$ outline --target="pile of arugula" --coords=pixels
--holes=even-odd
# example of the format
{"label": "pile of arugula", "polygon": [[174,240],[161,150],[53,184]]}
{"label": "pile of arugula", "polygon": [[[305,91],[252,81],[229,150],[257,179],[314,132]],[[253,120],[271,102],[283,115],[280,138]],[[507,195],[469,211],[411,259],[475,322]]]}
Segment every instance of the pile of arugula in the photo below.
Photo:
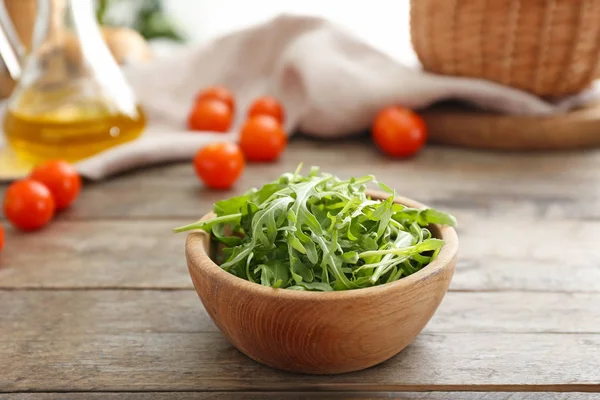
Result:
{"label": "pile of arugula", "polygon": [[412,274],[426,266],[436,257],[445,242],[433,237],[427,228],[430,224],[455,225],[456,221],[452,216],[431,208],[416,209],[393,203],[393,191],[383,184],[378,185],[392,195],[385,200],[374,200],[365,195],[366,183],[375,182],[374,176],[341,180],[331,175],[321,173],[317,167],[313,167],[307,176],[301,176],[299,167],[296,172],[283,174],[279,179],[258,189],[253,189],[242,195],[218,202],[214,206],[215,218],[176,228],[176,232],[201,229],[212,233],[213,240],[224,245],[221,268],[241,278],[275,288],[316,291],[344,290],[362,288],[388,283]]}

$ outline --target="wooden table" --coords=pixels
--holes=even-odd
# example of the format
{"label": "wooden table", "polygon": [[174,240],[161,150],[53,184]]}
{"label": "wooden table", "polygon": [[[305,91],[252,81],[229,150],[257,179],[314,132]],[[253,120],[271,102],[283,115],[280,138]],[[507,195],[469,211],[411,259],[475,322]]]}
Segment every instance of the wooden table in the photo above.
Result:
{"label": "wooden table", "polygon": [[371,173],[403,194],[452,213],[458,218],[461,257],[451,288],[432,321],[409,347],[385,364],[357,373],[326,377],[292,375],[266,368],[248,359],[227,343],[207,316],[191,284],[184,258],[184,236],[171,233],[173,227],[195,220],[217,200],[232,194],[202,190],[189,164],[155,167],[86,186],[78,204],[39,233],[20,234],[7,227],[7,244],[0,258],[0,391],[0,399],[191,399],[282,398],[285,392],[299,398],[330,398],[393,397],[404,399],[595,399],[600,388],[600,152],[534,155],[496,154],[430,147],[412,161],[392,161],[381,156],[367,141],[321,142],[294,140],[281,163],[249,166],[234,192],[238,193],[295,168],[300,161],[343,177]]}

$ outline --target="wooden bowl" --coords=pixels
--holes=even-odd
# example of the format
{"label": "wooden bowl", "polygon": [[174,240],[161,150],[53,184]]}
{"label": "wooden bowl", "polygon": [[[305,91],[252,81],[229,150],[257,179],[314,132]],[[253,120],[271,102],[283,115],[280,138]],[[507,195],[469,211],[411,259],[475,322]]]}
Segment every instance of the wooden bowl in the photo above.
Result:
{"label": "wooden bowl", "polygon": [[[239,350],[254,360],[271,367],[294,372],[313,374],[331,374],[355,371],[370,367],[389,359],[405,348],[421,331],[433,315],[445,295],[454,272],[458,250],[458,239],[453,227],[430,226],[433,235],[446,241],[437,258],[422,270],[392,283],[369,288],[332,292],[306,292],[271,288],[241,279],[223,270],[209,258],[210,235],[202,230],[190,233],[186,243],[186,254],[189,270],[196,290],[209,315],[228,340]],[[412,207],[424,207],[420,203],[404,198],[397,198],[396,202]],[[386,198],[385,194],[370,192],[373,198]],[[209,213],[203,218],[211,218],[215,214]]]}

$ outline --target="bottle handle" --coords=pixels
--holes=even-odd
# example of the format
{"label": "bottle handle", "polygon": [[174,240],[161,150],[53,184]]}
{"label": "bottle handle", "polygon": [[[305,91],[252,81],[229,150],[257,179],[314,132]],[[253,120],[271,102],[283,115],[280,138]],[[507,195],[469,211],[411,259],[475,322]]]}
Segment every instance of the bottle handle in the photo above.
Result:
{"label": "bottle handle", "polygon": [[5,0],[0,0],[0,55],[12,79],[17,80],[21,74],[21,62],[23,58],[26,50],[20,40],[10,16],[5,6]]}

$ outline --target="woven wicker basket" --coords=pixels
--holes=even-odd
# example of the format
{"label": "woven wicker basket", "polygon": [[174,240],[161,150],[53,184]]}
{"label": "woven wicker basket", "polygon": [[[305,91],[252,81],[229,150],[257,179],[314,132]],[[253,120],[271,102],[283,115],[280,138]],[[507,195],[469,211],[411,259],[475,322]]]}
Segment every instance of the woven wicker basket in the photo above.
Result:
{"label": "woven wicker basket", "polygon": [[411,35],[414,48],[425,70],[438,74],[486,79],[533,93],[540,96],[560,96],[578,92],[590,85],[593,80],[600,77],[600,0],[411,0]]}

